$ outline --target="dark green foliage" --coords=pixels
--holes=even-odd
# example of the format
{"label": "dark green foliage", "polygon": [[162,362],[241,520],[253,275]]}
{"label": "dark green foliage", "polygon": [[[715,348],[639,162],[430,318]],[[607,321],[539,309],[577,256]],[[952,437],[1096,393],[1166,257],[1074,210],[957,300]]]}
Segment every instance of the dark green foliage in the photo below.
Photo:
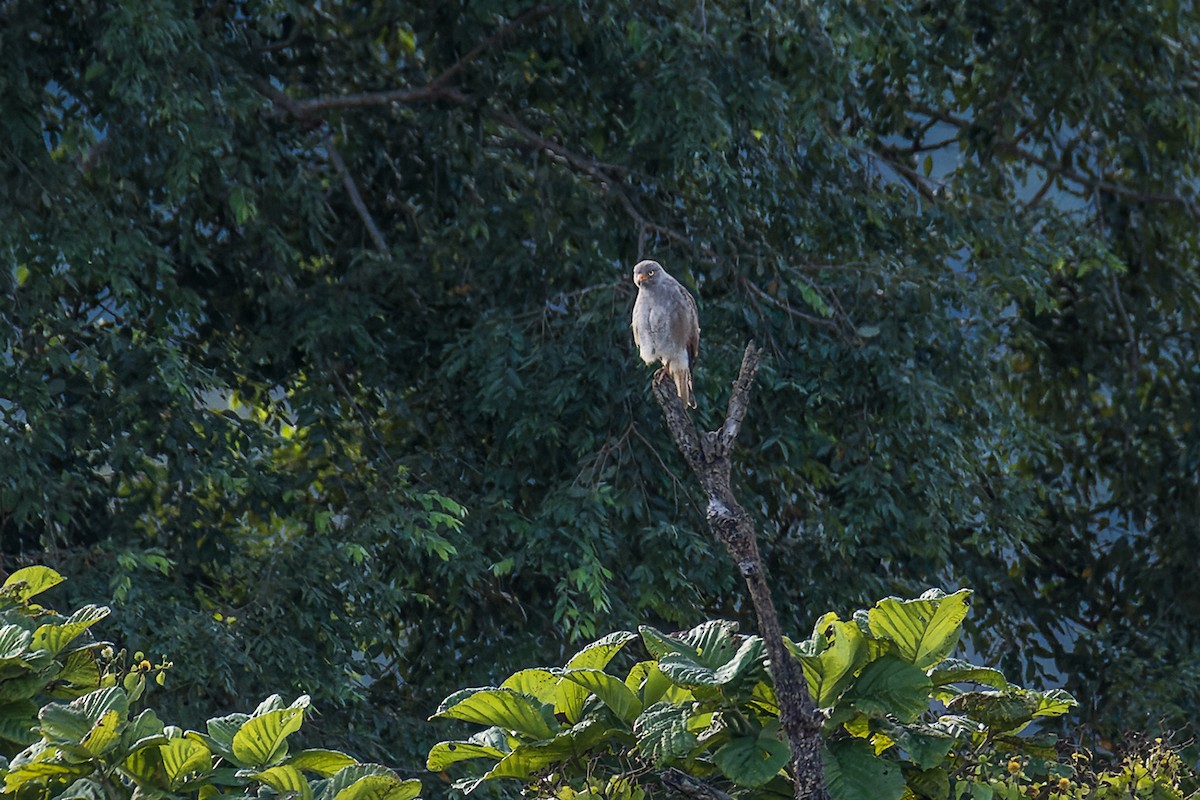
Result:
{"label": "dark green foliage", "polygon": [[114,605],[118,637],[174,659],[171,717],[197,727],[205,713],[273,692],[312,693],[348,749],[413,758],[425,748],[413,728],[453,686],[485,684],[608,630],[647,621],[670,628],[742,613],[735,574],[710,541],[629,339],[630,265],[654,255],[699,296],[703,335],[697,381],[701,419],[713,425],[747,337],[770,348],[744,432],[739,495],[760,521],[778,602],[792,629],[807,629],[814,608],[841,607],[933,585],[980,587],[970,641],[1012,675],[1059,671],[1098,730],[1196,717],[1200,606],[1193,559],[1200,471],[1195,197],[1200,121],[1196,14],[1187,2],[837,2],[804,6],[723,2],[352,3],[0,0],[0,543],[6,566],[43,560],[73,575],[72,602]]}

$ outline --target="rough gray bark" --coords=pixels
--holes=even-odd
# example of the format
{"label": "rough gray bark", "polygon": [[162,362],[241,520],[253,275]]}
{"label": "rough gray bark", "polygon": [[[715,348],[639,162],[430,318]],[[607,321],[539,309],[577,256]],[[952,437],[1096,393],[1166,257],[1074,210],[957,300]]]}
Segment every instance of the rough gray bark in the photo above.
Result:
{"label": "rough gray bark", "polygon": [[660,373],[654,377],[653,390],[675,442],[697,478],[707,498],[707,519],[712,531],[727,549],[746,582],[766,649],[780,707],[781,724],[791,748],[795,800],[828,800],[821,757],[820,716],[809,694],[800,664],[785,647],[779,622],[757,545],[755,528],[749,516],[736,500],[731,487],[731,453],[749,405],[750,390],[763,354],[752,342],[747,345],[738,377],[734,383],[723,425],[716,431],[700,433],[677,395],[674,384]]}

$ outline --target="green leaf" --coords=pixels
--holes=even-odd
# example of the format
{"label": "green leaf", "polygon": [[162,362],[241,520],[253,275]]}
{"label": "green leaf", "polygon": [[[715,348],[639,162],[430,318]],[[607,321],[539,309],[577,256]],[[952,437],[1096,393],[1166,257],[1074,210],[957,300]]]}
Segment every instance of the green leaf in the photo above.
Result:
{"label": "green leaf", "polygon": [[232,751],[236,762],[241,766],[260,770],[281,761],[287,754],[287,737],[299,729],[303,722],[304,708],[291,707],[279,709],[248,719],[235,734],[232,741]]}
{"label": "green leaf", "polygon": [[1004,691],[979,691],[965,693],[954,698],[947,704],[947,708],[956,713],[962,714],[987,726],[995,734],[1014,731],[1024,726],[1033,719],[1043,699],[1035,693],[1013,687]]}
{"label": "green leaf", "polygon": [[461,741],[446,741],[435,744],[428,754],[426,768],[434,772],[440,772],[450,765],[461,761],[479,758],[491,758],[497,760],[503,759],[508,753],[497,748]]}
{"label": "green leaf", "polygon": [[951,798],[951,793],[949,776],[946,770],[942,768],[930,768],[922,770],[913,770],[905,772],[906,782],[918,797],[939,798]]}
{"label": "green leaf", "polygon": [[307,749],[296,754],[288,760],[287,764],[300,770],[317,774],[322,777],[328,777],[334,775],[342,769],[357,763],[353,757],[339,751],[324,749]]}
{"label": "green leaf", "polygon": [[688,730],[689,708],[668,703],[658,703],[646,709],[634,722],[634,733],[637,740],[637,749],[658,766],[686,757],[697,745],[697,737]]}
{"label": "green leaf", "polygon": [[599,669],[604,669],[615,655],[628,643],[638,638],[636,634],[626,631],[619,631],[609,634],[586,646],[576,653],[566,664],[566,669],[580,669],[584,668]]}
{"label": "green leaf", "polygon": [[1064,690],[1060,689],[1056,689],[1046,692],[1032,692],[1037,698],[1037,702],[1033,717],[1052,717],[1065,715],[1078,704],[1074,697]]}
{"label": "green leaf", "polygon": [[969,608],[968,601],[972,591],[964,589],[950,595],[934,590],[915,600],[900,600],[896,598],[887,598],[868,611],[870,630],[874,635],[895,643],[897,654],[917,667],[925,670],[945,659],[957,643],[961,632],[961,624]]}
{"label": "green leaf", "polygon": [[507,754],[484,776],[482,780],[491,780],[503,778],[513,778],[524,779],[535,772],[555,764],[584,756],[600,742],[607,743],[615,731],[597,720],[586,720],[560,733],[552,739],[520,745]]}
{"label": "green leaf", "polygon": [[660,650],[666,650],[659,658],[658,667],[665,676],[679,687],[713,687],[724,686],[747,678],[762,667],[763,642],[759,637],[743,637],[740,642],[735,635],[736,625],[722,621],[713,621],[698,626],[680,637],[682,646],[674,649],[666,649],[661,641],[655,642]]}
{"label": "green leaf", "polygon": [[209,719],[206,724],[212,747],[214,751],[228,758],[233,759],[233,740],[237,733],[246,722],[250,719],[249,715],[242,713],[235,713],[226,716]]}
{"label": "green leaf", "polygon": [[[51,703],[43,707],[39,714],[39,729],[49,742],[75,744],[81,743],[110,711],[116,713],[118,726],[128,708],[128,698],[120,688],[112,687],[94,691],[67,704]],[[108,734],[100,732],[98,741],[107,738]]]}
{"label": "green leaf", "polygon": [[652,627],[643,625],[638,627],[642,637],[645,648],[656,660],[660,660],[664,657],[673,654],[681,654],[693,659],[696,657],[696,648],[673,637],[663,634]]}
{"label": "green leaf", "polygon": [[56,675],[49,693],[56,697],[76,697],[99,687],[100,673],[95,657],[90,650],[82,649],[70,653],[65,659],[62,670]]}
{"label": "green leaf", "polygon": [[411,800],[419,796],[421,791],[421,784],[419,780],[402,780],[393,775],[365,775],[346,788],[334,795],[334,800]]}
{"label": "green leaf", "polygon": [[299,769],[291,765],[286,764],[272,767],[254,774],[249,777],[267,785],[283,796],[291,795],[301,800],[312,800],[312,791],[308,781]]}
{"label": "green leaf", "polygon": [[532,668],[518,671],[504,681],[500,688],[510,690],[533,697],[544,703],[554,703],[556,695],[556,691],[560,681],[560,676],[548,669],[542,668]]}
{"label": "green leaf", "polygon": [[203,742],[188,736],[187,738],[171,738],[158,749],[170,791],[179,791],[197,776],[206,775],[212,771],[213,767],[212,753]]}
{"label": "green leaf", "polygon": [[905,783],[904,775],[897,764],[878,758],[868,743],[861,739],[851,739],[829,742],[823,751],[823,761],[830,800],[899,800],[904,795]]}
{"label": "green leaf", "polygon": [[13,624],[8,624],[0,628],[0,664],[7,662],[15,662],[19,667],[28,668],[28,661],[17,660],[29,650],[32,639],[32,633],[25,629]]}
{"label": "green leaf", "polygon": [[65,580],[61,574],[48,567],[35,565],[19,569],[14,572],[4,581],[3,588],[10,591],[15,598],[21,601],[25,601],[61,583]]}
{"label": "green leaf", "polygon": [[628,688],[638,694],[643,706],[648,707],[658,702],[672,688],[672,684],[659,669],[656,661],[645,661],[635,664],[626,678],[625,682]]}
{"label": "green leaf", "polygon": [[122,715],[114,710],[105,712],[83,739],[81,745],[94,755],[101,755],[112,747],[120,738],[120,731],[123,721]]}
{"label": "green leaf", "polygon": [[941,766],[957,739],[941,728],[917,723],[899,724],[884,720],[877,723],[876,729],[880,731],[895,743],[919,769],[928,769]]}
{"label": "green leaf", "polygon": [[493,725],[524,734],[534,739],[547,739],[553,737],[558,726],[550,706],[539,702],[536,698],[507,689],[485,688],[465,690],[452,695],[444,701],[432,718],[452,718],[487,725]]}
{"label": "green leaf", "polygon": [[1008,682],[1000,671],[993,668],[976,666],[959,659],[947,659],[928,672],[934,686],[941,686],[953,683],[974,683],[986,685],[998,689],[1004,689],[1008,686]]}
{"label": "green leaf", "polygon": [[93,765],[89,762],[75,763],[45,760],[53,757],[58,751],[54,748],[37,751],[30,760],[24,760],[21,753],[14,759],[4,779],[4,793],[15,793],[31,784],[35,786],[44,785],[52,781],[68,781],[88,775],[93,771]]}
{"label": "green leaf", "polygon": [[242,225],[257,216],[257,207],[252,192],[241,186],[236,186],[229,195],[229,202],[237,224]]}
{"label": "green leaf", "polygon": [[600,670],[601,669],[569,669],[564,674],[564,679],[574,682],[599,698],[605,705],[611,709],[622,722],[630,725],[642,711],[642,704],[634,693],[619,679]]}
{"label": "green leaf", "polygon": [[833,614],[831,619],[824,619],[824,624],[818,623],[819,633],[797,646],[785,638],[785,644],[800,661],[807,681],[810,694],[817,706],[823,708],[831,707],[853,678],[854,673],[866,663],[868,656],[865,638],[857,624],[853,621],[845,622],[838,620]]}
{"label": "green leaf", "polygon": [[60,793],[55,795],[55,800],[112,800],[103,785],[88,776],[78,779]]}
{"label": "green leaf", "polygon": [[790,751],[787,745],[772,735],[761,735],[756,737],[741,737],[732,739],[713,754],[713,761],[725,776],[738,785],[748,787],[757,787],[766,784],[785,766],[790,757]]}
{"label": "green leaf", "polygon": [[20,700],[0,705],[0,738],[21,745],[29,744],[37,738],[33,732],[39,710],[37,704],[30,700]]}
{"label": "green leaf", "polygon": [[43,649],[52,654],[57,654],[77,637],[93,625],[108,616],[110,610],[106,607],[91,605],[85,605],[74,613],[64,622],[60,624],[49,623],[41,626],[32,634],[31,649]]}
{"label": "green leaf", "polygon": [[850,703],[865,714],[879,716],[891,715],[903,722],[910,722],[929,709],[929,695],[933,685],[925,672],[902,659],[888,655],[867,664],[857,679],[843,696],[842,702]]}

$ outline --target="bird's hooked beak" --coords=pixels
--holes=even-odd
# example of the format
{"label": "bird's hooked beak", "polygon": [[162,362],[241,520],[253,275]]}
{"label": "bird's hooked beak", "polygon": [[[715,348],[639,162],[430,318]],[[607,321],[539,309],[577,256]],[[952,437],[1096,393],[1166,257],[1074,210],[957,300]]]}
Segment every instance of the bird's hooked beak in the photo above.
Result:
{"label": "bird's hooked beak", "polygon": [[649,279],[649,274],[644,272],[640,272],[634,275],[634,280],[635,284],[639,286],[645,282]]}

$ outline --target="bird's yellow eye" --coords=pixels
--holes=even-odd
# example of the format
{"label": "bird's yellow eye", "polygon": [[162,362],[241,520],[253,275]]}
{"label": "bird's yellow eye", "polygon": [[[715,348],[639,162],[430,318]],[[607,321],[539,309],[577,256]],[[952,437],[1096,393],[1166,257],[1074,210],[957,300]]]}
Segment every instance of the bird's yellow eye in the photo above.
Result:
{"label": "bird's yellow eye", "polygon": [[655,270],[648,270],[646,274],[647,278],[651,277],[655,274]]}

